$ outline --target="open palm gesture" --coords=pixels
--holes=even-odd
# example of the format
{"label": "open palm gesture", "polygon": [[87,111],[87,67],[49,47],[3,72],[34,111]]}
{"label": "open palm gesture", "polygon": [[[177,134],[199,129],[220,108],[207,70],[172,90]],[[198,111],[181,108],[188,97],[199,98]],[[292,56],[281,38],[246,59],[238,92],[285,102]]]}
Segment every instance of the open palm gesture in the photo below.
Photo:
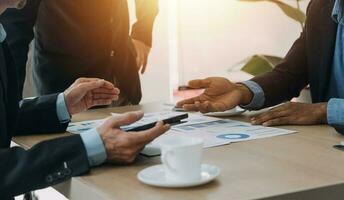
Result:
{"label": "open palm gesture", "polygon": [[205,89],[203,93],[196,97],[188,99],[182,101],[177,103],[177,107],[183,108],[183,109],[191,111],[199,111],[203,113],[212,112],[216,112],[225,111],[233,108],[241,104],[249,103],[252,95],[248,89],[243,85],[239,84],[235,84],[224,78],[218,77],[213,77],[200,80],[194,80],[189,82],[189,87],[196,89]]}

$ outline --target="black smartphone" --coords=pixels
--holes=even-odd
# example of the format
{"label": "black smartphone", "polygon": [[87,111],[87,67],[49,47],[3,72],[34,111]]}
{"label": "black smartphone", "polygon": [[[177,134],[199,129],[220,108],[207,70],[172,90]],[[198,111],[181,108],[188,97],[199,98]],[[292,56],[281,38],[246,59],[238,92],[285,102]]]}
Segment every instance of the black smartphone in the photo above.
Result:
{"label": "black smartphone", "polygon": [[344,151],[344,146],[342,145],[334,145],[333,147],[336,149],[343,151]]}
{"label": "black smartphone", "polygon": [[[175,125],[181,124],[187,122],[181,120],[186,119],[190,116],[187,114],[188,113],[176,116],[166,119],[162,120],[162,121],[164,124],[168,124],[172,126]],[[147,130],[153,128],[157,123],[158,122],[154,122],[152,123],[151,123],[139,126],[138,127],[134,127],[130,129],[126,129],[125,131],[137,132]]]}

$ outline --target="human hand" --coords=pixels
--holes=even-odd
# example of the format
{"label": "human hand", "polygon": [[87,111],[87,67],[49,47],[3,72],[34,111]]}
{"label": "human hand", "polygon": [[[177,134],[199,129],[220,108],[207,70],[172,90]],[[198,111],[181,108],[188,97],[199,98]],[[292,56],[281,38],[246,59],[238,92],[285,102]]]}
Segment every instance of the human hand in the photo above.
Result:
{"label": "human hand", "polygon": [[327,123],[327,103],[319,103],[315,104],[303,103],[294,103],[290,102],[277,107],[265,113],[251,119],[252,124],[257,125],[269,126],[288,125],[310,125]]}
{"label": "human hand", "polygon": [[138,67],[138,71],[142,70],[141,71],[141,75],[142,74],[145,72],[148,60],[149,52],[150,54],[151,47],[148,46],[144,43],[138,40],[132,39],[133,43],[137,53],[136,62]]}
{"label": "human hand", "polygon": [[101,79],[93,78],[79,78],[64,92],[64,96],[67,108],[71,116],[72,115],[84,111],[94,106],[109,105],[114,101],[117,100],[120,93],[119,89],[115,88],[113,84],[107,81]]}
{"label": "human hand", "polygon": [[199,80],[194,80],[189,82],[189,87],[196,89],[205,89],[204,93],[196,97],[188,99],[178,102],[176,106],[183,109],[191,111],[199,111],[203,113],[212,112],[216,112],[225,111],[233,108],[239,105],[243,104],[245,105],[250,103],[253,96],[252,92],[245,86],[241,84],[235,84],[224,78],[218,77],[212,77],[207,79]]}
{"label": "human hand", "polygon": [[164,125],[163,122],[159,122],[154,128],[144,131],[138,132],[126,132],[120,129],[121,126],[129,125],[139,120],[144,116],[143,112],[131,112],[123,115],[119,117],[112,117],[105,121],[102,125],[97,128],[97,130],[101,137],[104,143],[107,154],[107,161],[111,163],[122,164],[131,164],[146,145],[170,129],[170,125]]}

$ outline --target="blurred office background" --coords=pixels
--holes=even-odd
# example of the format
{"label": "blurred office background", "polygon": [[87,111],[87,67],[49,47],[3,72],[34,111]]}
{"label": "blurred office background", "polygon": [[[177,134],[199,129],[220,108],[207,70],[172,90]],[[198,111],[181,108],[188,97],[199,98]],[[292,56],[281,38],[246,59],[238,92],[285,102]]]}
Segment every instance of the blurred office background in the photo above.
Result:
{"label": "blurred office background", "polygon": [[[149,60],[148,69],[145,74],[141,77],[143,89],[143,102],[162,101],[170,101],[174,90],[180,85],[184,85],[191,79],[213,76],[225,76],[238,81],[247,79],[251,77],[242,72],[227,72],[230,68],[242,60],[254,54],[261,53],[280,56],[284,56],[300,33],[301,29],[299,24],[286,17],[276,5],[265,2],[259,3],[247,3],[234,0],[160,0],[160,12],[155,23],[153,48]],[[42,199],[64,199],[58,195],[52,195],[52,189],[39,192]],[[130,4],[132,22],[135,22],[135,0],[128,0]],[[29,79],[25,92],[26,96],[32,96],[32,86]],[[301,4],[302,10],[306,10],[309,0],[303,0]],[[294,4],[295,0],[285,0],[286,3]]]}
{"label": "blurred office background", "polygon": [[[300,33],[301,29],[300,25],[284,15],[276,5],[267,2],[257,3],[248,3],[235,0],[160,0],[160,12],[157,18],[154,29],[154,42],[149,61],[147,72],[141,77],[143,89],[143,102],[160,101],[170,101],[173,90],[180,85],[184,85],[191,79],[213,76],[225,76],[238,81],[251,77],[242,72],[227,72],[232,66],[254,54],[260,53],[280,56],[284,56]],[[135,0],[128,0],[130,5],[132,22],[135,22]],[[26,96],[33,96],[30,80],[25,92]],[[301,5],[302,9],[306,10],[309,0],[302,0]],[[287,0],[284,2],[294,5],[296,0]]]}

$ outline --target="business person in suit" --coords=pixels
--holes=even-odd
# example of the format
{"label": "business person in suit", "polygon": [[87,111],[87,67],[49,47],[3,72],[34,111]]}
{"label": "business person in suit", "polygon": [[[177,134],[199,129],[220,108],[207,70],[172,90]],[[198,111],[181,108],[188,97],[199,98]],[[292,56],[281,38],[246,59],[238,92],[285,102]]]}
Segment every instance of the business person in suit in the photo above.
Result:
{"label": "business person in suit", "polygon": [[343,0],[312,0],[309,5],[307,13],[307,19],[305,27],[300,37],[294,44],[282,63],[277,66],[273,71],[260,76],[256,77],[249,81],[241,83],[233,83],[226,79],[222,78],[210,78],[203,80],[195,80],[190,82],[190,86],[196,88],[205,88],[205,92],[201,95],[194,98],[179,102],[177,106],[190,110],[205,112],[226,110],[241,105],[249,109],[259,109],[276,105],[290,100],[294,97],[299,96],[301,90],[310,85],[311,92],[313,103],[287,103],[271,110],[270,111],[252,119],[253,124],[269,126],[293,124],[303,125],[316,124],[328,124],[336,128],[338,132],[344,134],[344,28],[344,14]]}
{"label": "business person in suit", "polygon": [[[143,117],[143,112],[131,112],[117,118],[112,117],[108,119],[98,128],[80,134],[42,142],[27,150],[20,147],[9,148],[12,136],[32,134],[64,132],[72,115],[85,110],[93,106],[110,104],[114,100],[118,100],[119,90],[110,83],[101,79],[91,78],[80,78],[61,94],[52,94],[18,102],[18,89],[16,68],[6,42],[6,32],[0,24],[0,161],[0,200],[12,199],[16,196],[34,190],[39,189],[63,182],[73,177],[86,173],[93,167],[100,165],[105,162],[116,163],[131,163],[146,144],[168,130],[169,126],[160,122],[153,128],[144,132],[127,133],[121,130],[120,127],[135,122]],[[25,6],[25,0],[0,0],[0,14],[9,7],[13,8]]]}
{"label": "business person in suit", "polygon": [[29,44],[34,38],[33,69],[34,81],[38,94],[42,95],[64,91],[74,80],[80,77],[95,77],[104,79],[113,83],[121,89],[120,99],[116,103],[117,105],[138,104],[141,99],[141,89],[138,71],[145,72],[148,57],[152,44],[152,32],[154,20],[158,13],[158,0],[136,0],[136,10],[137,22],[133,25],[131,34],[129,34],[130,25],[127,0],[106,0],[90,1],[76,0],[72,1],[68,0],[51,1],[47,0],[30,0],[23,10],[10,9],[1,18],[2,23],[9,34],[7,39],[11,51],[16,58],[15,64],[19,72],[19,87],[22,92],[25,75],[25,69]]}

